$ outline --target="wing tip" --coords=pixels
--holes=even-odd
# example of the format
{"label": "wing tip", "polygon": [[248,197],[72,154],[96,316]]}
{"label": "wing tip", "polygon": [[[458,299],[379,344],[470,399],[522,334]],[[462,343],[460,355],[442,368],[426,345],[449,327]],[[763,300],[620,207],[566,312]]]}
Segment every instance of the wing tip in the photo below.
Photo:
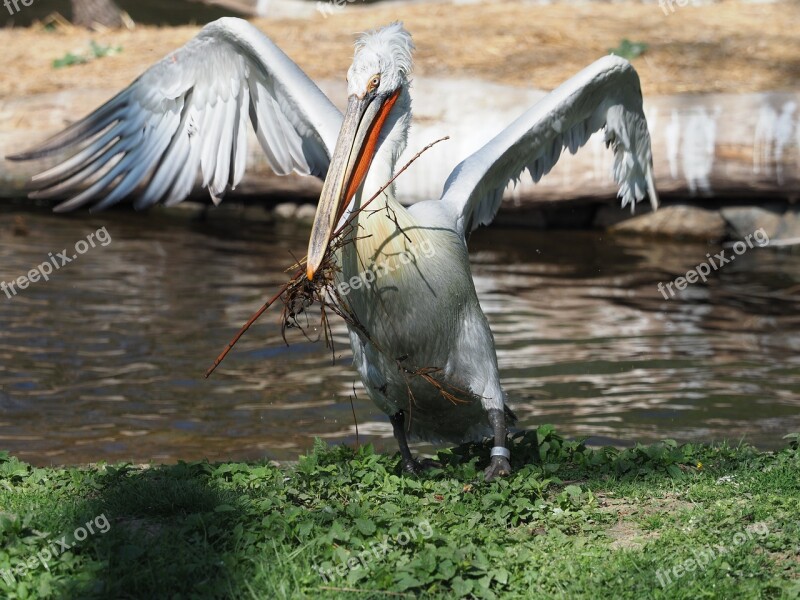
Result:
{"label": "wing tip", "polygon": [[24,152],[18,154],[8,155],[3,158],[6,160],[15,162],[19,162],[32,159],[31,152]]}
{"label": "wing tip", "polygon": [[5,156],[5,160],[16,162],[21,162],[41,159],[52,155],[60,149],[48,149],[46,142],[45,144],[32,148],[29,150],[14,154]]}
{"label": "wing tip", "polygon": [[650,202],[651,207],[653,212],[657,211],[660,205],[660,200],[657,192],[655,186],[655,182],[650,174],[647,179],[648,189],[648,195]]}
{"label": "wing tip", "polygon": [[69,206],[69,201],[64,201],[54,206],[52,209],[53,213],[62,214],[73,211],[75,207]]}

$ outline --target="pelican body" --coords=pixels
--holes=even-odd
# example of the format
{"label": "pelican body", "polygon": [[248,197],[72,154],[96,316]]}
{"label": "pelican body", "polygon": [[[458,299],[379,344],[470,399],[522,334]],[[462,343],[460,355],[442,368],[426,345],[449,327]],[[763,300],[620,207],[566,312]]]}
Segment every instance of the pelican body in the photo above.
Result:
{"label": "pelican body", "polygon": [[[502,415],[505,407],[491,330],[479,303],[471,275],[466,245],[445,215],[437,215],[435,210],[405,211],[390,193],[379,201],[383,205],[357,216],[353,233],[359,239],[339,251],[343,280],[357,278],[367,270],[382,274],[370,285],[352,291],[342,299],[369,335],[368,339],[357,329],[350,326],[350,339],[354,354],[354,363],[372,399],[379,408],[392,417],[401,413],[407,417],[406,426],[412,437],[439,443],[479,440],[493,433],[488,411],[495,409]],[[434,370],[433,375],[455,399],[449,397],[427,380],[412,373],[426,369]],[[408,264],[401,263],[401,257],[414,257]],[[356,198],[356,207],[363,198]]]}
{"label": "pelican body", "polygon": [[355,320],[348,324],[355,366],[373,402],[390,418],[406,471],[419,470],[407,444],[408,436],[436,443],[473,441],[494,437],[486,480],[510,473],[510,453],[506,447],[507,425],[514,420],[501,387],[493,336],[477,297],[469,265],[467,238],[476,227],[492,222],[506,186],[527,170],[536,182],[554,166],[565,147],[573,153],[601,128],[616,157],[613,173],[624,208],[647,198],[657,208],[650,144],[638,76],[627,60],[613,56],[603,57],[561,85],[457,166],[446,180],[441,197],[404,208],[393,183],[364,207],[395,174],[411,121],[410,76],[414,43],[400,22],[360,35],[348,74],[348,105],[343,115],[305,74],[273,42],[245,21],[228,17],[207,25],[196,38],[158,63],[100,108],[34,150],[12,158],[25,161],[63,152],[67,157],[33,178],[33,197],[72,196],[55,210],[70,210],[88,203],[103,208],[131,196],[137,208],[180,202],[192,191],[198,172],[216,204],[244,175],[248,118],[272,167],[279,175],[293,171],[321,178],[324,182],[309,242],[306,266],[308,279],[318,277],[334,233],[350,220],[336,254],[335,299]]}

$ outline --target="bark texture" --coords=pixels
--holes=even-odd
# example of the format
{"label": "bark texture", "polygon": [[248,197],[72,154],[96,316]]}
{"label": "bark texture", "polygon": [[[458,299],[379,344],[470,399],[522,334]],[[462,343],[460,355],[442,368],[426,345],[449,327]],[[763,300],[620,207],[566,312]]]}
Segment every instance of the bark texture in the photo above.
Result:
{"label": "bark texture", "polygon": [[106,28],[118,28],[124,26],[122,12],[112,0],[71,0],[72,12],[72,20],[73,24],[89,29]]}

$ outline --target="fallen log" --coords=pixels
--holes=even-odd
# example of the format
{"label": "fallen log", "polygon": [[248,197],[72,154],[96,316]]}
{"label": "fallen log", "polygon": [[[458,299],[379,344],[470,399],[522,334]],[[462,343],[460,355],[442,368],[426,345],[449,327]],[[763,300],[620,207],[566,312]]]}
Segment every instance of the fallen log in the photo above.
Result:
{"label": "fallen log", "polygon": [[[800,114],[797,110],[800,93],[793,92],[740,94],[678,95],[646,98],[645,109],[651,130],[657,187],[662,195],[699,200],[723,197],[749,198],[759,202],[768,197],[796,198],[800,189]],[[432,139],[449,134],[450,140],[431,150],[426,160],[414,164],[399,188],[405,203],[438,197],[445,178],[455,164],[484,143],[545,93],[489,83],[416,79],[414,84],[415,112],[407,153],[412,153]],[[575,156],[564,156],[551,173],[535,185],[525,176],[517,187],[507,190],[503,210],[521,212],[549,203],[565,201],[610,202],[617,191],[610,175],[612,154],[605,149],[601,135],[595,135]],[[0,101],[0,156],[14,154],[51,135],[111,96],[113,90],[75,90]],[[321,186],[315,179],[296,176],[275,177],[251,131],[247,173],[240,187],[229,195],[315,198]],[[44,165],[10,163],[0,161],[0,197],[20,197],[30,176]],[[342,84],[327,82],[321,87],[341,105],[346,95]]]}

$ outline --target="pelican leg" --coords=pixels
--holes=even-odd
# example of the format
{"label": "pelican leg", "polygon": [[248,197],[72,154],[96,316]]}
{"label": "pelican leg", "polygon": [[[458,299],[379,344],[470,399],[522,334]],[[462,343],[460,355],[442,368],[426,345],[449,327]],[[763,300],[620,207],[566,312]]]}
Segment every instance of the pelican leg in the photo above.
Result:
{"label": "pelican leg", "polygon": [[538,431],[535,429],[533,429],[534,457],[533,455],[534,460],[534,464],[538,465],[542,465],[542,460],[539,446]]}
{"label": "pelican leg", "polygon": [[417,475],[426,469],[437,468],[441,468],[442,464],[437,461],[427,458],[420,461],[414,459],[408,446],[405,430],[404,419],[404,411],[400,410],[394,415],[390,417],[390,421],[393,427],[393,432],[399,446],[402,458],[403,470],[409,473]]}
{"label": "pelican leg", "polygon": [[[488,482],[493,480],[499,476],[505,476],[511,473],[511,469],[509,459],[510,455],[506,449],[506,428],[505,424],[504,411],[500,409],[490,409],[488,412],[488,418],[494,432],[494,446],[490,464],[485,471],[485,480]],[[499,455],[494,455],[495,451],[499,449],[506,452],[507,456]]]}
{"label": "pelican leg", "polygon": [[393,433],[398,443],[402,459],[402,463],[404,471],[414,474],[418,474],[421,469],[419,464],[414,459],[408,446],[405,430],[404,419],[404,411],[400,410],[389,418],[393,428]]}

